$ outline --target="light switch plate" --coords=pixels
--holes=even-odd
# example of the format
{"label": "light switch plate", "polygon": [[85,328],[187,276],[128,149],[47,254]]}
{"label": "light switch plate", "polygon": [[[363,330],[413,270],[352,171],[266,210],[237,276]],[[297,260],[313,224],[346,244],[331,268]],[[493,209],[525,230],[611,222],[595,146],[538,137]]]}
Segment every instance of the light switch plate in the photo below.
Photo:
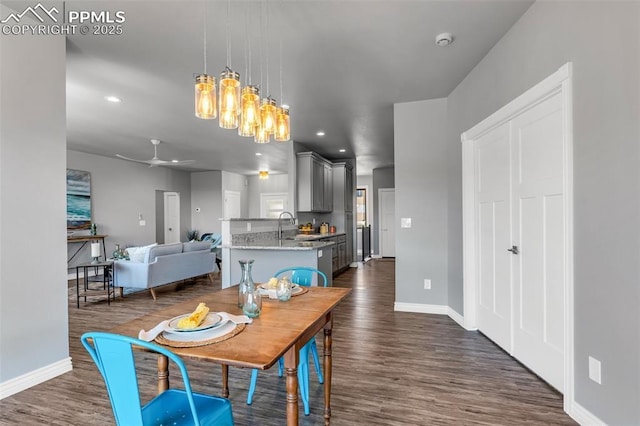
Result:
{"label": "light switch plate", "polygon": [[401,228],[411,228],[411,218],[401,218]]}
{"label": "light switch plate", "polygon": [[323,256],[323,252],[320,248],[320,250],[318,250],[318,258],[321,258]]}

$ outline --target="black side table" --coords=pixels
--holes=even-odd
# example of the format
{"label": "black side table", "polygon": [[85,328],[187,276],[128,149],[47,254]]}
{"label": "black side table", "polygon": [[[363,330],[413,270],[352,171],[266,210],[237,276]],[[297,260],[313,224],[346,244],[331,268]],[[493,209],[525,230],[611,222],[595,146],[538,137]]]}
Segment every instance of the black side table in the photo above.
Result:
{"label": "black side table", "polygon": [[[113,265],[114,261],[101,261],[96,263],[84,263],[76,266],[76,280],[77,302],[77,308],[79,308],[79,302],[81,295],[83,298],[86,303],[87,293],[96,294],[105,293],[107,297],[107,302],[109,306],[112,296],[115,301],[115,295],[112,277]],[[98,272],[102,269],[102,280],[90,280],[88,274],[89,268],[94,268],[95,275],[99,276]],[[82,286],[80,286],[80,278],[79,273],[82,268],[83,271]],[[91,286],[90,283],[102,283],[102,285],[97,285]],[[80,287],[83,289],[81,293]]]}

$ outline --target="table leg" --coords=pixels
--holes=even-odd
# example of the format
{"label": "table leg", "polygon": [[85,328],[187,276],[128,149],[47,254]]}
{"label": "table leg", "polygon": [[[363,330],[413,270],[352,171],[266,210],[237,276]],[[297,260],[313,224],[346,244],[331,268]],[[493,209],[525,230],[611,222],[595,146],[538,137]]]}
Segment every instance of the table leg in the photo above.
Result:
{"label": "table leg", "polygon": [[294,345],[285,353],[284,358],[285,365],[286,387],[287,397],[286,395],[287,405],[286,413],[287,415],[287,426],[298,426],[298,387],[297,370],[299,355],[295,345]]}
{"label": "table leg", "polygon": [[224,364],[221,365],[222,371],[222,395],[225,399],[229,397],[228,376],[228,365]]}
{"label": "table leg", "polygon": [[332,372],[332,327],[333,321],[331,317],[324,329],[324,386],[325,408],[324,418],[326,426],[330,425],[331,409],[330,405]]}
{"label": "table leg", "polygon": [[168,362],[168,358],[164,355],[158,355],[158,362],[157,360],[158,367],[158,395],[165,391],[169,389],[169,377]]}
{"label": "table leg", "polygon": [[79,308],[79,296],[80,298],[79,291],[79,269],[80,268],[76,267],[76,292],[77,304],[77,308]]}

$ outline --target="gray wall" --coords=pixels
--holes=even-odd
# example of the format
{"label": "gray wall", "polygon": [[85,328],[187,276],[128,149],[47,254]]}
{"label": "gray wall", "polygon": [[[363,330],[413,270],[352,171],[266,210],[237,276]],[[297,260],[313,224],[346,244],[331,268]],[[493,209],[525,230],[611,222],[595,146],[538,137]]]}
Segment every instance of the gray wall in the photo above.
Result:
{"label": "gray wall", "polygon": [[[394,105],[394,157],[397,164],[403,167],[395,167],[396,271],[396,302],[432,304],[443,305],[447,303],[448,291],[447,246],[447,165],[445,160],[447,151],[446,128],[446,98],[424,101],[398,104]],[[401,217],[412,218],[412,228],[400,228],[400,221]],[[431,279],[431,290],[424,290],[424,278]]]}
{"label": "gray wall", "polygon": [[[97,225],[98,233],[109,235],[105,240],[108,255],[112,252],[117,242],[124,247],[150,244],[157,241],[156,234],[157,230],[156,213],[157,204],[156,191],[173,191],[180,192],[181,240],[186,241],[186,232],[191,226],[191,200],[190,173],[162,167],[149,168],[145,165],[118,159],[68,150],[67,155],[67,168],[89,171],[91,175],[92,207],[93,220]],[[88,250],[86,255],[82,252],[77,255],[82,261],[90,259]],[[139,226],[138,214],[142,214],[147,226]]]}
{"label": "gray wall", "polygon": [[[39,369],[58,363],[65,369],[69,367],[66,259],[66,193],[65,40],[62,36],[0,36],[0,323],[0,390],[3,383]],[[0,5],[1,17],[9,13],[4,5]]]}
{"label": "gray wall", "polygon": [[[640,424],[640,280],[639,189],[640,45],[640,2],[536,2],[448,97],[448,124],[447,135],[449,180],[449,305],[462,313],[461,145],[460,134],[552,73],[569,60],[574,63],[574,134],[575,360],[575,400],[607,423],[613,425]],[[588,355],[602,361],[602,386],[588,379]]]}
{"label": "gray wall", "polygon": [[[240,174],[222,171],[222,194],[223,198],[226,190],[240,192],[241,196],[241,218],[248,218],[248,184],[247,177]],[[224,214],[224,207],[223,212]]]}
{"label": "gray wall", "polygon": [[373,208],[372,237],[372,254],[380,254],[379,245],[379,230],[378,189],[383,188],[395,188],[394,177],[394,167],[386,167],[382,168],[374,169],[372,173],[372,179],[373,187],[371,188],[372,192]]}
{"label": "gray wall", "polygon": [[[270,174],[268,179],[261,181],[257,175],[247,176],[248,188],[248,194],[247,198],[248,202],[248,218],[260,218],[260,196],[264,193],[290,193],[289,184],[289,178],[288,174]],[[293,205],[288,205],[286,210],[293,212]],[[287,201],[289,204],[289,197],[287,197]]]}
{"label": "gray wall", "polygon": [[[209,172],[201,172],[191,173],[191,199],[192,203],[191,214],[191,221],[193,229],[198,230],[200,236],[204,233],[213,232],[221,233],[221,225],[220,220],[223,216],[222,187],[222,171],[211,171]],[[195,211],[196,207],[200,209],[200,213]]]}

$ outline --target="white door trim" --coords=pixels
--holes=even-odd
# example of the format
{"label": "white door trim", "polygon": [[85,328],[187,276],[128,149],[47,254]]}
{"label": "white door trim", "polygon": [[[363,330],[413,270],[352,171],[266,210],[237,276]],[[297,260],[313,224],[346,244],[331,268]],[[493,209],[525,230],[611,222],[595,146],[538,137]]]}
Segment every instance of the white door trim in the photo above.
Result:
{"label": "white door trim", "polygon": [[503,124],[524,111],[554,95],[560,93],[563,101],[564,126],[563,130],[564,168],[563,182],[564,190],[564,206],[566,214],[564,226],[566,246],[565,261],[565,280],[566,286],[564,290],[566,304],[564,314],[564,410],[571,415],[575,408],[574,393],[574,331],[573,228],[573,147],[572,65],[569,61],[554,73],[496,112],[461,135],[462,149],[463,221],[463,251],[464,327],[469,330],[477,329],[477,285],[476,242],[475,177],[476,160],[474,156],[474,141],[494,128]]}
{"label": "white door trim", "polygon": [[[395,195],[395,188],[379,188],[378,191],[378,257],[381,258],[383,257],[382,249],[383,245],[382,215],[383,213],[382,204],[380,201],[382,198],[381,194],[384,192],[393,192]],[[395,226],[395,223],[392,225]],[[395,252],[394,255],[395,257]]]}
{"label": "white door trim", "polygon": [[167,191],[163,193],[164,203],[164,240],[167,244],[167,234],[169,223],[168,224],[169,210],[169,196],[175,196],[177,203],[176,217],[177,221],[177,234],[178,242],[181,241],[181,224],[180,207],[181,209],[180,193],[172,191]]}

